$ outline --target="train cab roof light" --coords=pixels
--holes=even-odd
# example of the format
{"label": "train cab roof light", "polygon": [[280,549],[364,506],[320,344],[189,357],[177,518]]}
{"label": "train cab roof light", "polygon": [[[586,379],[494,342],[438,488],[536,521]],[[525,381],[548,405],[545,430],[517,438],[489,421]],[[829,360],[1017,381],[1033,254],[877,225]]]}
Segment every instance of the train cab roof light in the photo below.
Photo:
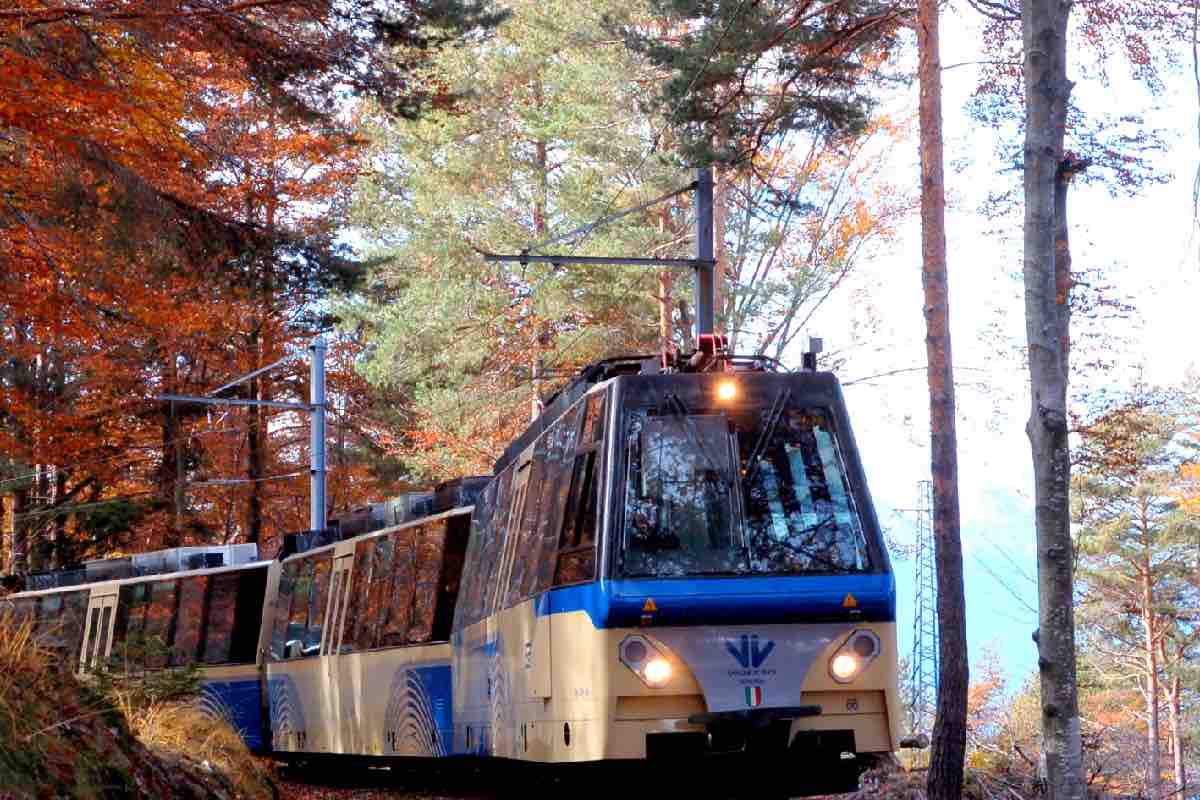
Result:
{"label": "train cab roof light", "polygon": [[737,397],[738,393],[738,387],[735,381],[726,379],[718,382],[716,391],[718,399],[725,402],[731,401]]}
{"label": "train cab roof light", "polygon": [[817,369],[817,355],[823,352],[823,338],[819,337],[809,336],[807,340],[807,345],[801,357],[801,367],[803,371],[815,372]]}

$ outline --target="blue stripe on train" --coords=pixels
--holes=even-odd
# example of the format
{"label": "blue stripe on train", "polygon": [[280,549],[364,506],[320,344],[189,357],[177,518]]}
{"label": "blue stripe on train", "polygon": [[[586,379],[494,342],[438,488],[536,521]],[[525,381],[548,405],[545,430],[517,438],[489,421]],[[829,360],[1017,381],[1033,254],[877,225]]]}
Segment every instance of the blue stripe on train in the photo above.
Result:
{"label": "blue stripe on train", "polygon": [[454,742],[452,683],[451,666],[440,666],[415,667],[415,672],[429,698],[432,711],[433,721],[442,750],[438,755],[452,755]]}
{"label": "blue stripe on train", "polygon": [[251,679],[241,679],[225,681],[205,680],[201,682],[200,703],[205,712],[223,719],[238,732],[249,749],[255,752],[262,752],[265,748],[261,687],[260,680],[256,677]]}
{"label": "blue stripe on train", "polygon": [[895,581],[893,574],[870,574],[792,577],[627,579],[597,582],[554,589],[536,598],[536,614],[540,616],[584,610],[597,628],[633,627],[641,624],[646,599],[653,599],[657,610],[653,615],[652,625],[756,624],[847,621],[894,622],[896,617]]}

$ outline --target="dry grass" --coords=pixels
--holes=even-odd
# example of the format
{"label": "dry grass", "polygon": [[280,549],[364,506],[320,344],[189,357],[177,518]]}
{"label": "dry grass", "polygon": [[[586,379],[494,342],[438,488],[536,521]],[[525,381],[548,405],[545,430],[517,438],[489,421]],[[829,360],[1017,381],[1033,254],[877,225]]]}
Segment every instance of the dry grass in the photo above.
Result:
{"label": "dry grass", "polygon": [[126,717],[135,736],[154,753],[165,760],[190,762],[205,770],[214,770],[228,779],[237,795],[246,798],[272,797],[273,789],[269,774],[252,755],[236,732],[226,723],[203,711],[193,702],[161,702],[139,707],[130,704],[127,693],[117,693],[117,704]]}
{"label": "dry grass", "polygon": [[144,703],[135,707],[132,692],[122,695],[100,684],[82,683],[50,652],[45,650],[31,637],[31,625],[14,620],[9,610],[0,608],[0,798],[26,800],[41,798],[180,798],[202,800],[245,798],[256,800],[275,796],[266,772],[250,755],[233,730],[186,703]]}

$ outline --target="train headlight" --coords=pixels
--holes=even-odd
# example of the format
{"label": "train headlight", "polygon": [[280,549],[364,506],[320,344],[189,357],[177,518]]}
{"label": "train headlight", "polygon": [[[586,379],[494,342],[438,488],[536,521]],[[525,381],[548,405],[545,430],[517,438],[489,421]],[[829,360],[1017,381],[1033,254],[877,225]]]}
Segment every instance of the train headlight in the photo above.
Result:
{"label": "train headlight", "polygon": [[855,679],[879,654],[881,649],[879,639],[873,632],[866,630],[855,630],[834,654],[829,663],[829,671],[834,680],[840,683],[848,683]]}
{"label": "train headlight", "polygon": [[618,654],[621,662],[637,675],[649,688],[662,688],[670,681],[673,671],[671,663],[661,650],[645,636],[634,634],[625,638],[619,646]]}
{"label": "train headlight", "polygon": [[660,687],[666,684],[670,678],[672,672],[670,664],[667,660],[661,657],[656,657],[647,662],[643,670],[642,674],[646,682],[653,687]]}
{"label": "train headlight", "polygon": [[717,396],[720,401],[732,401],[737,395],[737,384],[731,380],[722,380],[717,385]]}
{"label": "train headlight", "polygon": [[830,668],[835,678],[845,681],[850,680],[859,669],[859,663],[855,657],[846,653],[842,653],[835,656],[831,663]]}

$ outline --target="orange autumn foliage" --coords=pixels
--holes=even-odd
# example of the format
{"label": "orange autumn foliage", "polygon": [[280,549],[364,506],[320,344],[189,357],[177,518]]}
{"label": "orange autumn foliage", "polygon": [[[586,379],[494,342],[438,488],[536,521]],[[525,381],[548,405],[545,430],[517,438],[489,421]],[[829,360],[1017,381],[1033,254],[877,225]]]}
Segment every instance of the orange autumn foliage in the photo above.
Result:
{"label": "orange autumn foliage", "polygon": [[[0,470],[0,498],[17,524],[0,552],[0,571],[45,567],[112,549],[142,549],[189,542],[263,538],[307,526],[307,482],[302,474],[275,482],[273,476],[306,471],[307,420],[293,415],[166,406],[148,400],[158,392],[202,394],[229,379],[302,350],[316,331],[328,325],[316,306],[327,289],[353,276],[351,266],[336,256],[332,226],[356,173],[360,142],[344,129],[320,81],[366,90],[385,73],[372,72],[350,26],[311,24],[331,20],[335,5],[314,0],[211,4],[205,8],[172,0],[110,0],[78,7],[19,0],[0,10]],[[370,393],[352,369],[358,343],[342,338],[330,350],[330,397],[352,406]],[[248,388],[261,398],[300,399],[307,393],[307,370],[301,359]],[[365,473],[364,462],[340,464],[329,489],[332,502],[348,507],[378,488],[350,476]],[[377,450],[371,434],[345,425],[338,432],[341,453]]]}

